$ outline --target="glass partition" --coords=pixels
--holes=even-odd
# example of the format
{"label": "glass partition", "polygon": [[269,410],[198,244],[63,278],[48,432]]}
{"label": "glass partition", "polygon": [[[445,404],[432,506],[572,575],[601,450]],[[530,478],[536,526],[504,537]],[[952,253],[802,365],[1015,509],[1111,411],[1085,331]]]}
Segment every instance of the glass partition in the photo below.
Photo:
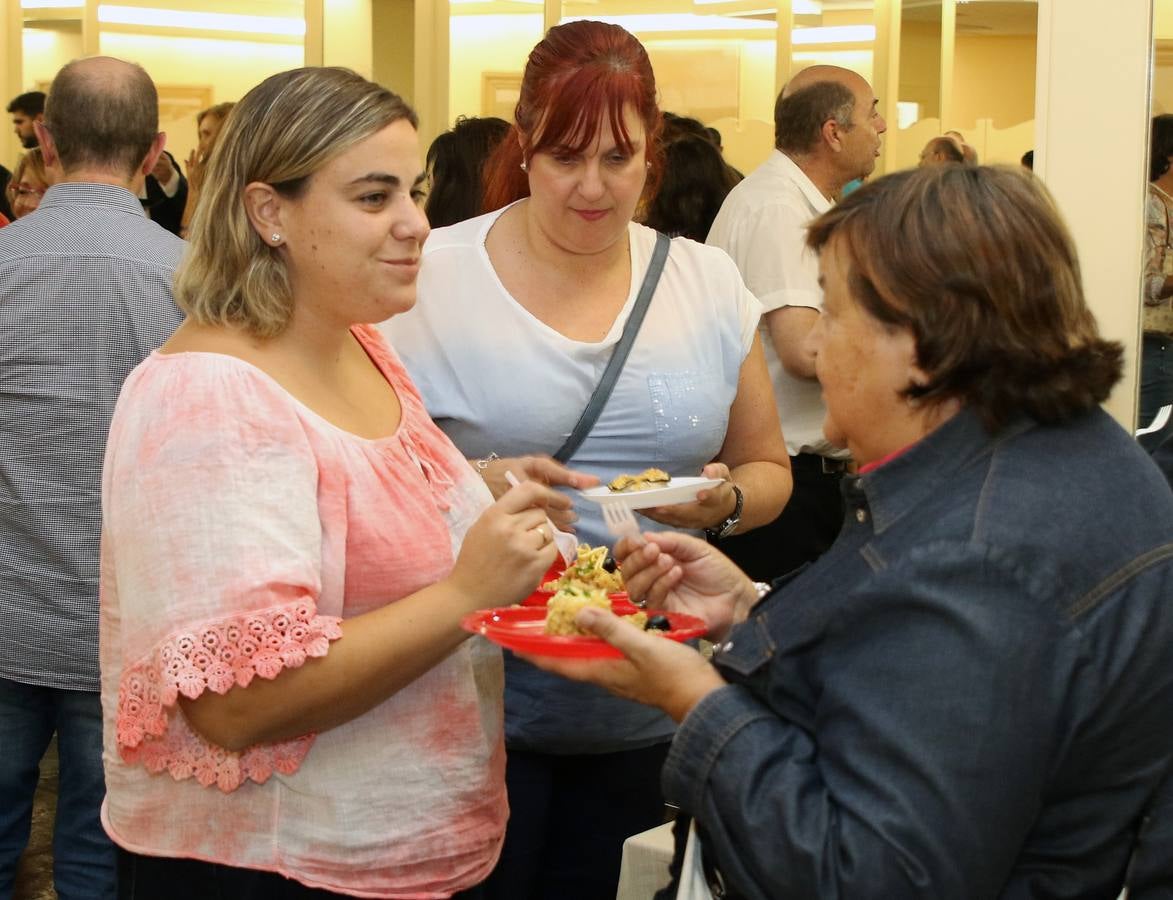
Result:
{"label": "glass partition", "polygon": [[954,47],[951,76],[952,96],[943,100],[944,128],[962,132],[967,142],[975,148],[981,163],[1017,164],[1034,143],[1038,4],[1032,0],[980,0],[957,5]]}
{"label": "glass partition", "polygon": [[835,65],[854,70],[874,85],[874,76],[876,24],[874,18],[874,4],[868,0],[823,0],[819,2],[793,4],[794,28],[792,32],[792,72],[815,64]]}
{"label": "glass partition", "polygon": [[529,0],[495,0],[491,2],[450,0],[451,14],[449,32],[450,47],[449,116],[448,127],[459,116],[495,116],[512,121],[523,71],[528,54],[544,33],[542,3]]}
{"label": "glass partition", "polygon": [[656,75],[662,109],[696,119],[720,132],[724,154],[728,162],[745,173],[758,165],[771,150],[776,56],[776,3],[739,0],[618,0],[566,0],[562,5],[562,21],[577,18],[603,19],[621,25],[637,36],[646,47]]}
{"label": "glass partition", "polygon": [[888,124],[905,130],[922,119],[941,119],[942,0],[902,0],[900,40],[900,80],[898,92],[898,122]]}
{"label": "glass partition", "polygon": [[182,163],[197,144],[196,113],[216,103],[235,100],[270,74],[304,64],[305,3],[301,0],[160,0],[97,5],[97,38],[83,34],[83,4],[59,0],[23,0],[23,84],[45,90],[62,64],[93,52],[139,62],[150,74],[160,93],[160,128],[168,134],[168,149]]}

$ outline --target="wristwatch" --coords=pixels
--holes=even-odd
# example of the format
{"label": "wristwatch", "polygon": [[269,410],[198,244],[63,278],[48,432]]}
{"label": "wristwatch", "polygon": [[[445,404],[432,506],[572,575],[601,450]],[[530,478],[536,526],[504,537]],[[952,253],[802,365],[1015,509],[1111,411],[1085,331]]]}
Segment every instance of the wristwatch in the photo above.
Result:
{"label": "wristwatch", "polygon": [[717,525],[704,529],[707,536],[712,539],[720,539],[730,536],[734,532],[741,520],[744,498],[742,491],[735,483],[732,487],[735,497],[735,506],[730,515]]}

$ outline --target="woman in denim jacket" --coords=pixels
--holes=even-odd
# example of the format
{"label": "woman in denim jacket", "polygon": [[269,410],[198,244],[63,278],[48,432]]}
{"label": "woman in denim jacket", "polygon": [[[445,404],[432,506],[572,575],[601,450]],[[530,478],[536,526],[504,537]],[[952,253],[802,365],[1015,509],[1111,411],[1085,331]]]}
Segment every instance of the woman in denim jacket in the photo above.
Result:
{"label": "woman in denim jacket", "polygon": [[1171,889],[1169,764],[1173,747],[1173,495],[1148,456],[1098,406],[1121,375],[1121,347],[1101,339],[1084,300],[1073,243],[1039,181],[1010,169],[939,167],[896,174],[865,186],[812,224],[808,243],[819,252],[827,305],[810,338],[828,408],[825,433],[851,449],[860,473],[845,482],[847,513],[843,532],[828,555],[760,592],[717,550],[687,536],[662,532],[617,547],[630,590],[657,606],[702,614],[718,642],[711,665],[689,648],[636,630],[601,610],[583,610],[578,621],[623,650],[626,662],[538,660],[539,664],[663,709],[680,722],[663,774],[664,794],[695,818],[708,882],[715,896],[766,898],[961,898],[1116,897],[1129,874],[1133,898]]}

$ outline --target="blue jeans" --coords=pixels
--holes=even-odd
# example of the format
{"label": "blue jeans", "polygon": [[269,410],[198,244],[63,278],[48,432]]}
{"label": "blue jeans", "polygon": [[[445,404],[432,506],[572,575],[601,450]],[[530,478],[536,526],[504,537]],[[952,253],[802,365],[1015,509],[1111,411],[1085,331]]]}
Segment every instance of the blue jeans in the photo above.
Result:
{"label": "blue jeans", "polygon": [[113,900],[116,894],[115,848],[100,826],[99,812],[105,791],[102,763],[102,720],[99,693],[42,687],[0,679],[0,898],[11,898],[18,861],[28,842],[34,794],[37,786],[40,762],[53,736],[57,734],[60,775],[53,839],[54,881],[59,900]]}
{"label": "blue jeans", "polygon": [[[1152,333],[1147,333],[1143,335],[1141,361],[1141,379],[1139,397],[1139,428],[1149,427],[1162,406],[1173,404],[1173,339]],[[1140,444],[1151,453],[1164,441],[1173,437],[1173,416],[1160,431],[1140,437]]]}

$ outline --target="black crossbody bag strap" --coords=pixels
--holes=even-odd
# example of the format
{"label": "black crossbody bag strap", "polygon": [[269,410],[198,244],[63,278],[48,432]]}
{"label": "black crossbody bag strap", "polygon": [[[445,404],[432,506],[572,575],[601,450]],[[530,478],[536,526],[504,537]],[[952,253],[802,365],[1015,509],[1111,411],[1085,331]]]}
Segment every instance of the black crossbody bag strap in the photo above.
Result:
{"label": "black crossbody bag strap", "polygon": [[655,248],[633,307],[620,338],[594,391],[577,423],[566,441],[553,456],[558,461],[564,463],[570,459],[586,437],[597,420],[615,385],[644,319],[662,272],[670,248],[670,240],[664,233],[657,233]]}

